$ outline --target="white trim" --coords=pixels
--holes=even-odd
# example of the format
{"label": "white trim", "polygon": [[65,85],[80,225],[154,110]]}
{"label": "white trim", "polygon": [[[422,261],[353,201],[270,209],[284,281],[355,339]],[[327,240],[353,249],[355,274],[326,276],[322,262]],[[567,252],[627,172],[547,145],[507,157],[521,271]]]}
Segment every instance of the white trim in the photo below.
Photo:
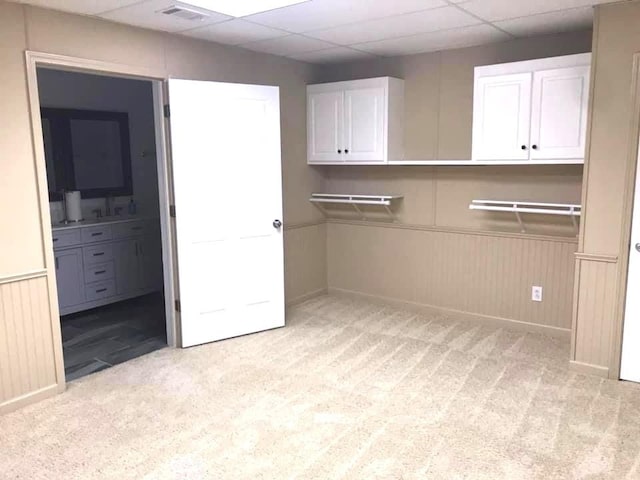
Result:
{"label": "white trim", "polygon": [[308,162],[309,165],[325,165],[329,166],[344,165],[356,165],[369,166],[373,165],[384,166],[482,166],[533,166],[556,165],[584,165],[584,158],[577,159],[526,160],[495,160],[491,161],[483,160],[440,160],[436,159],[432,160],[390,160],[387,162],[323,162]]}
{"label": "white trim", "polygon": [[49,267],[54,264],[54,256],[51,232],[52,228],[49,206],[45,159],[42,141],[42,127],[39,112],[40,104],[37,83],[37,68],[41,67],[126,78],[135,78],[151,81],[153,88],[154,114],[154,123],[156,138],[156,159],[158,165],[159,198],[163,261],[163,267],[168,345],[175,347],[177,343],[177,321],[174,306],[175,297],[173,275],[174,271],[171,232],[169,214],[170,183],[164,121],[164,103],[163,78],[153,71],[142,67],[39,52],[26,51],[27,78],[31,113],[34,152],[36,160],[36,171],[38,179],[42,231],[49,289],[49,299],[56,352],[56,368],[59,384],[64,385],[64,363],[62,352],[60,325],[60,314],[57,303],[57,288],[54,270]]}
{"label": "white trim", "polygon": [[18,274],[6,275],[0,276],[0,285],[5,284],[18,282],[32,279],[36,278],[47,277],[47,270],[45,269],[30,271]]}
{"label": "white trim", "polygon": [[573,360],[569,360],[570,370],[571,370],[577,373],[596,376],[604,378],[609,378],[609,368],[601,366],[589,364]]}

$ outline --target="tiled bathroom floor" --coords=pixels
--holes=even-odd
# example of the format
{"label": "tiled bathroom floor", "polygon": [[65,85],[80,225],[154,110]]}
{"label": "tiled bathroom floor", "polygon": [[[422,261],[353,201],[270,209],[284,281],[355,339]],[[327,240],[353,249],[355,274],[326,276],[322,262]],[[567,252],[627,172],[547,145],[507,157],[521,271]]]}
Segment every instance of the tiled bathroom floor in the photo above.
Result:
{"label": "tiled bathroom floor", "polygon": [[145,296],[61,317],[62,327],[63,346],[66,380],[71,381],[154,351],[167,346],[164,306],[162,294],[151,294]]}

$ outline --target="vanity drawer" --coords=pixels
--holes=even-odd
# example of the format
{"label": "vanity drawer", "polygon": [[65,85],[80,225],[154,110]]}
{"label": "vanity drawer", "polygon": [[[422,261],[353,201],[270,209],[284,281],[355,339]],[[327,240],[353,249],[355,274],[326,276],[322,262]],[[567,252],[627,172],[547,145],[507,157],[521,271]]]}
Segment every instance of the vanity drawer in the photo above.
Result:
{"label": "vanity drawer", "polygon": [[57,230],[52,232],[53,246],[54,249],[64,247],[77,245],[82,243],[82,237],[80,229],[74,228],[75,229],[63,230]]}
{"label": "vanity drawer", "polygon": [[141,220],[137,220],[139,221],[134,221],[118,223],[112,225],[112,235],[114,239],[125,238],[135,236],[144,235],[145,231],[145,222]]}
{"label": "vanity drawer", "polygon": [[92,265],[103,263],[113,260],[113,245],[109,243],[105,244],[95,246],[83,247],[83,258],[85,267]]}
{"label": "vanity drawer", "polygon": [[116,294],[115,284],[115,280],[105,280],[107,281],[96,282],[86,286],[85,294],[87,302],[93,301],[112,296]]}
{"label": "vanity drawer", "polygon": [[84,275],[85,283],[88,284],[95,282],[109,280],[115,278],[114,267],[114,263],[113,261],[105,263],[97,264],[92,266],[86,267]]}
{"label": "vanity drawer", "polygon": [[95,226],[82,228],[82,239],[84,243],[92,243],[106,240],[110,240],[112,237],[112,231],[110,225],[101,225]]}

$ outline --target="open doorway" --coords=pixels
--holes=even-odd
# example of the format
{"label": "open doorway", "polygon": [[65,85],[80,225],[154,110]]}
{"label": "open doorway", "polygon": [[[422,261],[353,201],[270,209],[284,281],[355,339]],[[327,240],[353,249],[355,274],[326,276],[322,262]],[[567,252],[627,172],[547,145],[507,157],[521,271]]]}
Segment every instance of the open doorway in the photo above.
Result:
{"label": "open doorway", "polygon": [[43,68],[37,68],[38,92],[49,200],[55,270],[62,335],[65,376],[70,381],[167,346],[167,316],[158,176],[159,163],[156,114],[152,81]]}

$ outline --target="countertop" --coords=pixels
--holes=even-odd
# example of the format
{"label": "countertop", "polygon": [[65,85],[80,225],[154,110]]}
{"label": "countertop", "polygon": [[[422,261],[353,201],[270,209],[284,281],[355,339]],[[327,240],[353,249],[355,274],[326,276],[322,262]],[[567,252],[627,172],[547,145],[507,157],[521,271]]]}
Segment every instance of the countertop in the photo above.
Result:
{"label": "countertop", "polygon": [[114,216],[90,219],[84,220],[80,222],[75,222],[67,224],[57,223],[52,226],[52,230],[55,231],[79,228],[90,226],[112,224],[135,221],[147,219],[145,217],[135,216],[124,215],[120,216]]}

